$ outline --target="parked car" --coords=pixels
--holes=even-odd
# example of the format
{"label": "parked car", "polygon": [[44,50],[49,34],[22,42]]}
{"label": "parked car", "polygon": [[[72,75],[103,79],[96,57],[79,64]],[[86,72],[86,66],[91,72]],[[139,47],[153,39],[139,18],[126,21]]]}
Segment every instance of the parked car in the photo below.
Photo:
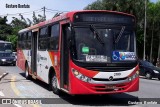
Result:
{"label": "parked car", "polygon": [[143,60],[139,61],[140,70],[140,74],[141,76],[145,76],[147,79],[158,78],[160,81],[160,68],[155,66],[151,63],[147,61],[141,61]]}
{"label": "parked car", "polygon": [[0,65],[11,65],[15,66],[16,64],[16,60],[15,56],[13,56],[12,52],[0,52]]}

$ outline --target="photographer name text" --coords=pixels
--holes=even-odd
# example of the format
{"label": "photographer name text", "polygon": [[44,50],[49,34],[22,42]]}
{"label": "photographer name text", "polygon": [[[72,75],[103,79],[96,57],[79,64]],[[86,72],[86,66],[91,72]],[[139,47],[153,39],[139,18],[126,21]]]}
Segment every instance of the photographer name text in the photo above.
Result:
{"label": "photographer name text", "polygon": [[6,8],[30,8],[30,5],[26,4],[6,4]]}

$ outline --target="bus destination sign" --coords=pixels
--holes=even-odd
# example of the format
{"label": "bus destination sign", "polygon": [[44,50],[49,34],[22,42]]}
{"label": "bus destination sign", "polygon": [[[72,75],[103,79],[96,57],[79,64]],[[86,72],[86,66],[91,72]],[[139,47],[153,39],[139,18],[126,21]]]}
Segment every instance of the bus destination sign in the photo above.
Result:
{"label": "bus destination sign", "polygon": [[101,23],[104,22],[102,23],[117,24],[121,24],[134,25],[135,22],[134,17],[126,15],[113,13],[91,13],[93,14],[89,13],[80,13],[76,14],[74,18],[74,22],[97,22]]}

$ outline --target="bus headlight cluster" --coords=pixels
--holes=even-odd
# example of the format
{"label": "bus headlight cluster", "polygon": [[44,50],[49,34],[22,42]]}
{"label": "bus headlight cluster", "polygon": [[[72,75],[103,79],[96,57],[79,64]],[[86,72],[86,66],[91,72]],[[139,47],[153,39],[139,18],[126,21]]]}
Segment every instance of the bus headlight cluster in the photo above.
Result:
{"label": "bus headlight cluster", "polygon": [[72,71],[75,77],[85,82],[91,82],[91,78],[88,77],[82,74],[77,70],[76,71],[73,67],[72,70]]}
{"label": "bus headlight cluster", "polygon": [[133,80],[137,77],[139,76],[139,72],[138,70],[135,74],[130,77],[128,77],[128,81],[132,81]]}

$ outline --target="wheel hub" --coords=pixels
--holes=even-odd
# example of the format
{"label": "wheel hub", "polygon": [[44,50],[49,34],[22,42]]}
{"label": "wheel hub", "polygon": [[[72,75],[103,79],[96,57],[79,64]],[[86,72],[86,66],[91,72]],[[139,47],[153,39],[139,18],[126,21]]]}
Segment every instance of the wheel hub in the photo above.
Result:
{"label": "wheel hub", "polygon": [[54,76],[52,79],[52,86],[53,88],[57,88],[57,78]]}

